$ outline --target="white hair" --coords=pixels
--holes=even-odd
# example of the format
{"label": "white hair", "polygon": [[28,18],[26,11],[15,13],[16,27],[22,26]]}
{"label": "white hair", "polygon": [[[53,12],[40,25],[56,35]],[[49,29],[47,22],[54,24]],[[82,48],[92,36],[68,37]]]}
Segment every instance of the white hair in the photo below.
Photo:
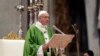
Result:
{"label": "white hair", "polygon": [[46,11],[39,11],[38,17],[40,17],[42,14],[47,13],[48,15],[48,12]]}

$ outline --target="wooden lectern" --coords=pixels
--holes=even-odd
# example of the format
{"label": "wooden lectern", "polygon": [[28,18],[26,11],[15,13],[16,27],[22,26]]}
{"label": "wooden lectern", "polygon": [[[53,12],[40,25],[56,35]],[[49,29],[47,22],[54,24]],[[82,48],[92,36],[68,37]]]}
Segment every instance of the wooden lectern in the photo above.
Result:
{"label": "wooden lectern", "polygon": [[50,48],[56,48],[63,49],[71,42],[74,37],[74,35],[70,34],[72,35],[62,34],[54,34],[48,44]]}

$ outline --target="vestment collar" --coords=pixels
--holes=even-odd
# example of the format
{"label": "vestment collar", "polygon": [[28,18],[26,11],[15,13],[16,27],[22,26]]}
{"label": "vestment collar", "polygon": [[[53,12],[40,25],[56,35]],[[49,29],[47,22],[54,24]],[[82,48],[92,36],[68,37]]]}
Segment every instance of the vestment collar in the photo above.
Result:
{"label": "vestment collar", "polygon": [[42,25],[39,21],[35,23],[35,25],[40,31],[44,33],[45,32],[47,31],[46,27],[47,29],[47,25]]}

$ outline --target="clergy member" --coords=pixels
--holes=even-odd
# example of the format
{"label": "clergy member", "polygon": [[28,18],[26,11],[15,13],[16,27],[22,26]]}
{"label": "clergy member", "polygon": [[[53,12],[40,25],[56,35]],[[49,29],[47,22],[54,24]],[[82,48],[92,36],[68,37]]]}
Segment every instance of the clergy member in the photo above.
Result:
{"label": "clergy member", "polygon": [[48,25],[49,19],[49,13],[48,15],[47,11],[40,11],[38,15],[38,21],[36,22],[32,25],[30,27],[28,30],[28,31],[26,35],[24,48],[24,52],[23,56],[48,56],[47,53],[51,53],[47,44],[52,36],[53,34],[52,30],[51,29]]}

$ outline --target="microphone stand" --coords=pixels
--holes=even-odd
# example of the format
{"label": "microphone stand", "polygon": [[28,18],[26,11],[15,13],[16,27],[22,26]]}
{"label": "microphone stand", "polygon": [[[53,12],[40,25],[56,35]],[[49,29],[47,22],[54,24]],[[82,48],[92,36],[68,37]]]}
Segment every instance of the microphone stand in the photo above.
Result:
{"label": "microphone stand", "polygon": [[66,34],[64,33],[54,25],[53,24],[53,28],[62,34]]}
{"label": "microphone stand", "polygon": [[76,38],[76,42],[77,46],[76,44],[77,50],[77,56],[80,56],[80,52],[79,41],[79,30],[77,29],[77,25],[75,24],[73,25],[72,26],[75,32]]}

